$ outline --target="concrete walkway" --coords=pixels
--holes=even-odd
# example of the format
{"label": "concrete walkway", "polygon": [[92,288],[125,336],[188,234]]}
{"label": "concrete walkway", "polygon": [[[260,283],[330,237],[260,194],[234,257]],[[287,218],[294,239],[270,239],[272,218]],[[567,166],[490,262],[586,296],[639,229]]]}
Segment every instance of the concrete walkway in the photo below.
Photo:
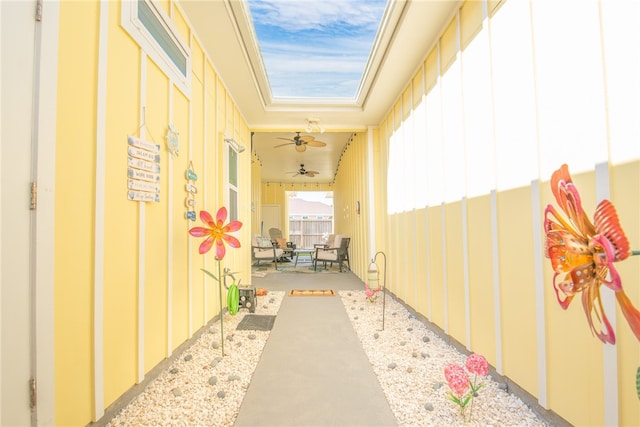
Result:
{"label": "concrete walkway", "polygon": [[397,423],[337,292],[341,290],[363,290],[363,284],[354,274],[347,272],[338,274],[272,273],[263,278],[252,277],[252,285],[270,290],[287,292],[292,289],[333,289],[337,296],[285,296],[236,420],[235,426],[395,426]]}

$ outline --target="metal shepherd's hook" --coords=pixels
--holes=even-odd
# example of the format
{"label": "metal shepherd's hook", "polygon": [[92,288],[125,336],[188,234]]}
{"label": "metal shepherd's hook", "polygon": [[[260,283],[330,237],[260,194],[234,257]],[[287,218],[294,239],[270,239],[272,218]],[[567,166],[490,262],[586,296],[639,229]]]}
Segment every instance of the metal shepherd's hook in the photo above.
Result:
{"label": "metal shepherd's hook", "polygon": [[[371,264],[369,268],[369,287],[372,289],[380,289],[378,284],[379,280],[378,276],[379,272],[377,268],[376,260],[378,255],[382,255],[384,260],[384,265],[383,288],[382,290],[383,294],[383,301],[382,324],[382,330],[384,330],[385,315],[386,295],[386,278],[387,262],[386,255],[383,251],[378,251],[371,260]],[[371,286],[374,284],[375,282],[375,286]]]}

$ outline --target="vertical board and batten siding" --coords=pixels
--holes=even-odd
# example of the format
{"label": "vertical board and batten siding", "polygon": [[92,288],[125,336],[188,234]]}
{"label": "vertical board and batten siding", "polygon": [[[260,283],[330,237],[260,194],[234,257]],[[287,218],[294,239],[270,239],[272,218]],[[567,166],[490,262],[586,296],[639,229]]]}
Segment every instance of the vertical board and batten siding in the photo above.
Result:
{"label": "vertical board and batten siding", "polygon": [[[54,312],[55,336],[55,390],[56,402],[73,402],[73,405],[55,405],[56,422],[64,421],[68,424],[86,424],[92,417],[93,358],[92,354],[93,338],[93,326],[91,320],[94,316],[93,293],[94,256],[93,243],[93,218],[91,214],[94,209],[96,144],[83,144],[76,141],[95,141],[97,106],[95,100],[97,96],[96,82],[99,33],[95,26],[99,11],[99,3],[87,2],[72,8],[69,3],[62,3],[60,9],[60,27],[66,30],[61,32],[58,52],[59,63],[73,63],[74,67],[67,72],[58,74],[58,93],[81,93],[85,96],[75,98],[58,96],[57,105],[55,188],[72,188],[74,191],[57,191],[54,214],[58,219],[55,224],[55,235],[67,237],[56,239],[54,258],[55,308]],[[83,162],[74,162],[75,158],[87,159]],[[83,18],[88,16],[96,17],[94,21]],[[74,168],[66,166],[74,163]]]}
{"label": "vertical board and batten siding", "polygon": [[[497,193],[498,243],[500,298],[502,344],[503,372],[525,389],[535,396],[537,392],[536,365],[532,356],[537,354],[536,341],[535,290],[534,282],[532,233],[523,231],[532,229],[531,214],[531,196],[528,188],[503,191]],[[514,209],[518,210],[518,215],[514,215]]]}
{"label": "vertical board and batten siding", "polygon": [[[497,369],[572,424],[640,425],[634,381],[640,354],[638,343],[607,288],[602,290],[606,313],[616,325],[616,346],[604,346],[591,335],[578,297],[566,311],[558,308],[548,259],[536,265],[540,208],[554,202],[549,187],[550,171],[568,162],[589,216],[604,193],[612,200],[633,249],[640,243],[640,189],[628,184],[640,181],[640,152],[630,141],[638,140],[638,68],[637,47],[625,31],[638,26],[638,5],[632,1],[597,1],[555,4],[552,12],[538,1],[466,1],[450,22],[443,23],[442,34],[378,127],[356,135],[344,153],[335,183],[319,190],[336,193],[336,231],[352,236],[351,267],[364,280],[370,254],[381,249],[387,254],[387,289],[473,351],[484,354]],[[86,425],[220,310],[211,286],[198,269],[213,266],[212,260],[197,255],[198,242],[187,237],[188,222],[184,218],[184,173],[191,159],[198,174],[199,208],[215,211],[226,200],[223,133],[249,146],[249,132],[240,113],[177,5],[167,0],[158,3],[191,50],[190,94],[184,93],[120,26],[121,2],[60,4],[60,18],[56,164],[55,188],[74,188],[56,192],[55,215],[55,240],[55,413],[57,425]],[[138,135],[161,145],[161,202],[143,205],[126,200],[126,134]],[[258,160],[248,154],[239,156],[239,212],[246,225],[239,233],[243,242],[259,229],[260,205],[276,203],[286,208],[285,187],[276,183],[260,183]],[[617,263],[625,291],[636,307],[640,305],[639,256]],[[163,144],[169,122],[180,132],[181,156],[171,159]],[[232,253],[225,261],[249,275],[249,251]],[[550,39],[545,27],[556,21],[573,28]],[[373,136],[373,182],[369,181],[366,141]],[[367,210],[375,210],[375,238],[368,236]],[[416,170],[422,163],[406,159],[421,152],[426,175]],[[562,76],[566,83],[560,92],[548,83]],[[553,119],[557,109],[564,111],[566,127]],[[593,170],[604,163],[607,174]],[[354,212],[359,200],[362,214]]]}
{"label": "vertical board and batten siding", "polygon": [[[158,268],[158,264],[166,266],[168,247],[168,239],[161,233],[147,233],[145,240],[145,251],[146,259],[150,261],[145,263],[145,299],[148,303],[144,312],[144,335],[145,339],[144,358],[144,372],[148,371],[166,356],[166,351],[168,343],[167,334],[167,325],[168,319],[166,307],[168,303],[167,285],[168,281],[168,270],[164,268]],[[153,135],[162,135],[166,132],[166,128],[169,94],[169,78],[151,61],[147,61],[146,68],[146,86],[153,89],[146,91],[145,130],[149,138]],[[167,229],[169,221],[169,215],[167,209],[160,205],[150,205],[145,207],[146,215],[146,228],[152,230]],[[168,168],[168,162],[164,158],[165,162],[161,164],[161,182],[168,182],[169,173]]]}
{"label": "vertical board and batten siding", "polygon": [[[603,420],[602,396],[603,388],[602,368],[603,364],[602,344],[591,334],[580,299],[576,299],[566,311],[559,309],[555,293],[546,291],[545,301],[548,308],[546,321],[549,326],[549,332],[547,341],[548,399],[558,413],[570,414],[566,418],[587,417],[592,420]],[[586,174],[572,174],[573,183],[579,188],[583,206],[595,206],[595,177],[593,173]],[[542,199],[550,202],[554,199],[547,181],[543,184]],[[579,409],[571,400],[566,398],[568,391],[574,395],[579,394],[584,403]],[[554,274],[548,262],[544,264],[545,278],[551,278]],[[547,289],[553,289],[551,283],[547,282]],[[576,389],[577,385],[588,390]],[[597,371],[601,375],[592,375]],[[585,371],[592,374],[585,376]],[[592,421],[597,424],[605,423]]]}
{"label": "vertical board and batten siding", "polygon": [[105,130],[104,165],[104,188],[97,187],[92,197],[101,200],[103,211],[95,214],[104,216],[104,224],[96,224],[96,232],[105,236],[102,243],[99,239],[91,243],[100,247],[103,256],[101,260],[104,265],[102,278],[95,278],[103,281],[103,300],[96,299],[96,304],[101,304],[104,315],[103,327],[102,355],[104,362],[102,372],[104,384],[104,402],[112,402],[136,381],[138,372],[136,353],[137,341],[137,324],[138,253],[137,240],[139,228],[139,205],[126,200],[126,188],[127,164],[126,159],[127,135],[136,134],[141,125],[140,118],[141,63],[140,50],[123,31],[113,24],[119,20],[119,8],[109,7],[108,46],[106,62],[98,65],[106,68],[106,87],[118,87],[118,91],[108,91],[106,104],[98,104],[98,109],[104,109]]}
{"label": "vertical board and batten siding", "polygon": [[[62,237],[55,241],[55,418],[58,425],[85,425],[100,418],[108,407],[220,312],[220,306],[212,283],[204,277],[200,268],[214,266],[212,260],[198,254],[200,239],[189,238],[188,229],[198,223],[185,219],[185,172],[191,163],[198,177],[196,212],[204,208],[214,214],[225,200],[224,154],[224,133],[245,145],[249,145],[249,133],[244,120],[193,33],[187,20],[171,0],[158,3],[176,32],[189,45],[191,64],[187,94],[135,41],[121,25],[122,2],[91,3],[67,2],[60,4],[60,23],[56,166],[56,188],[73,190],[56,192],[55,234]],[[127,135],[137,136],[160,146],[160,203],[143,203],[127,200]],[[249,153],[238,156],[240,220],[251,225],[248,207],[251,199],[251,159]],[[248,249],[225,256],[225,263],[248,277],[251,268]],[[168,152],[165,138],[170,124],[179,132],[180,152],[175,158]],[[237,233],[244,246],[248,246],[249,226]]]}
{"label": "vertical board and batten siding", "polygon": [[[366,279],[366,274],[370,260],[368,232],[369,228],[368,215],[366,211],[369,187],[367,171],[367,145],[368,136],[366,131],[355,133],[345,148],[340,160],[334,186],[334,205],[335,219],[334,230],[336,234],[342,234],[350,237],[349,255],[351,270],[359,277]],[[357,201],[360,201],[360,213],[357,212]]]}
{"label": "vertical board and batten siding", "polygon": [[[541,253],[543,209],[554,200],[548,185],[552,170],[567,162],[588,214],[592,216],[600,197],[610,197],[633,249],[640,241],[638,225],[640,190],[627,184],[640,178],[640,153],[627,142],[638,138],[638,99],[623,87],[638,88],[638,56],[616,48],[629,42],[624,30],[638,26],[638,5],[631,2],[588,1],[578,9],[565,2],[557,8],[548,8],[536,2],[501,1],[466,1],[450,22],[444,23],[439,41],[425,53],[425,59],[378,126],[380,140],[374,147],[375,216],[376,248],[388,254],[389,290],[470,350],[485,355],[494,366],[540,402],[573,424],[608,424],[635,425],[640,422],[633,380],[640,356],[639,346],[609,289],[601,288],[606,312],[616,325],[616,346],[604,345],[591,334],[579,296],[566,311],[559,307],[553,287],[550,263]],[[632,257],[617,264],[625,291],[636,307],[640,305],[638,277],[639,257]],[[564,91],[549,92],[549,85],[555,74],[553,61],[562,61],[564,67],[580,67],[584,81],[573,79]],[[543,39],[547,22],[572,23],[579,10],[581,18],[573,24],[576,34]],[[550,116],[548,105],[571,111],[565,126]],[[406,162],[406,156],[422,154],[426,175],[419,174],[420,161]],[[594,101],[585,107],[580,117],[583,87]],[[574,55],[555,54],[573,50],[579,55],[578,65],[564,62]],[[599,176],[595,166],[603,162],[609,178]],[[350,173],[340,168],[336,182]],[[629,67],[617,67],[629,58]],[[562,70],[563,76],[576,71]]]}

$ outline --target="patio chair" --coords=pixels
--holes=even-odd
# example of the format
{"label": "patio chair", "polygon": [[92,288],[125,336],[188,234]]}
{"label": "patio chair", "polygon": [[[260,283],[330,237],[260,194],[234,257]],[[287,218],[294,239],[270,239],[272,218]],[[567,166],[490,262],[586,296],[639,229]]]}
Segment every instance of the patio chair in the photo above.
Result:
{"label": "patio chair", "polygon": [[314,244],[314,248],[321,247],[327,248],[332,247],[334,247],[335,235],[336,234],[327,234],[323,239],[322,243],[318,243]]}
{"label": "patio chair", "polygon": [[350,269],[348,253],[348,249],[350,241],[350,238],[343,235],[336,235],[334,240],[333,247],[316,247],[315,250],[316,250],[314,258],[314,271],[316,271],[318,262],[322,262],[326,268],[327,263],[331,264],[337,263],[341,272],[346,261],[347,264],[346,269]]}
{"label": "patio chair", "polygon": [[278,248],[267,238],[257,235],[253,235],[251,251],[253,265],[259,265],[260,260],[273,261],[275,269],[277,270],[277,260],[282,257],[284,253],[283,249]]}
{"label": "patio chair", "polygon": [[293,255],[294,250],[296,249],[296,245],[293,243],[288,241],[284,238],[281,230],[277,228],[270,228],[269,233],[272,243],[276,244],[276,247],[282,249],[284,253],[284,259],[281,261],[290,261],[290,259]]}

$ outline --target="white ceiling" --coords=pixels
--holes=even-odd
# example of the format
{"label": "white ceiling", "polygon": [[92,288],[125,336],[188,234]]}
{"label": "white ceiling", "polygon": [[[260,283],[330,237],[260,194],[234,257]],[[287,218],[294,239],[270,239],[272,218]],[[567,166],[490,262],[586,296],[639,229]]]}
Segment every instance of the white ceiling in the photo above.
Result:
{"label": "white ceiling", "polygon": [[[180,0],[181,6],[221,78],[252,131],[252,149],[258,156],[262,164],[262,181],[332,183],[340,156],[352,133],[366,130],[368,126],[377,126],[382,121],[397,98],[423,63],[426,54],[460,5],[460,0],[428,0],[390,1],[357,97],[352,101],[324,99],[320,104],[312,99],[272,99],[262,61],[245,1],[239,0]],[[293,138],[296,131],[304,135],[308,117],[318,118],[322,127],[327,130],[323,133],[311,133],[316,139],[327,143],[326,148],[308,147],[305,152],[299,153],[291,146],[272,148],[285,141],[277,137]],[[292,176],[302,162],[306,169],[320,172],[313,178],[302,176]]]}

